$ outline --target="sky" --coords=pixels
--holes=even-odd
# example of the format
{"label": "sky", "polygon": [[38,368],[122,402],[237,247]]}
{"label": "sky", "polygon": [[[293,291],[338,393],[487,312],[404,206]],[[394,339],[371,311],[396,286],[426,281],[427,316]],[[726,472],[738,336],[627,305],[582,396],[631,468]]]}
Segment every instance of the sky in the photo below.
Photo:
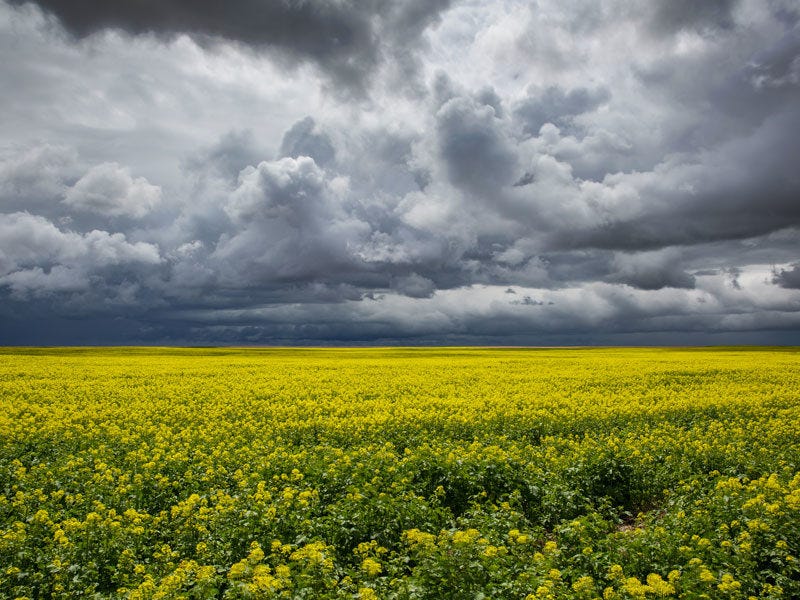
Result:
{"label": "sky", "polygon": [[800,344],[800,4],[793,0],[310,0],[139,0],[0,0],[0,344],[359,345],[363,344],[612,345]]}

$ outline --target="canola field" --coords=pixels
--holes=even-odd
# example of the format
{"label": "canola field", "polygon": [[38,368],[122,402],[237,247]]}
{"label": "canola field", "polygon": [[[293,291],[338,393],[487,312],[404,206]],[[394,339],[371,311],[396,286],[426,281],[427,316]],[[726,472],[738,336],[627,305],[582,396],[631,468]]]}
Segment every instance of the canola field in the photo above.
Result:
{"label": "canola field", "polygon": [[5,349],[0,349],[0,598],[193,598],[501,599],[800,598],[800,354],[797,349],[142,349]]}

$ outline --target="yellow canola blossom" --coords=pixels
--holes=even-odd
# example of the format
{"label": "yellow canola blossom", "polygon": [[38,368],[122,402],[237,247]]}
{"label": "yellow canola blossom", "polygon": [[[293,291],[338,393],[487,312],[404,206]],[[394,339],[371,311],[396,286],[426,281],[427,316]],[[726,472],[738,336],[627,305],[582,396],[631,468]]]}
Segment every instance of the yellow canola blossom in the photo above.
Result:
{"label": "yellow canola blossom", "polygon": [[386,348],[336,349],[3,348],[0,361],[0,598],[349,598],[567,598],[738,598],[775,599],[800,597],[800,384],[800,355],[795,348],[641,349]]}

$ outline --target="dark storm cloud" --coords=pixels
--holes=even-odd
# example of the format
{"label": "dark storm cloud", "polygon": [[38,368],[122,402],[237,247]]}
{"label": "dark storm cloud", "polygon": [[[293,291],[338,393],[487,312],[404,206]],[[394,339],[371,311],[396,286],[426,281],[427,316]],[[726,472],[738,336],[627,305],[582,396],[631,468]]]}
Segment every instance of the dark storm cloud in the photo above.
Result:
{"label": "dark storm cloud", "polygon": [[510,184],[517,169],[515,152],[499,130],[498,118],[494,109],[488,105],[480,105],[465,98],[455,98],[445,103],[436,115],[439,148],[451,181],[460,188],[474,191],[485,197],[489,191]]}
{"label": "dark storm cloud", "polygon": [[652,30],[662,33],[673,33],[682,29],[689,29],[702,30],[712,28],[728,29],[734,26],[733,12],[738,4],[738,0],[704,0],[699,2],[694,0],[658,0],[653,2],[654,10],[651,22]]}
{"label": "dark storm cloud", "polygon": [[613,263],[615,270],[607,281],[624,283],[643,290],[656,290],[667,287],[694,289],[696,278],[682,269],[679,253],[667,249],[663,251],[649,252],[634,254],[619,253],[614,259]]}
{"label": "dark storm cloud", "polygon": [[77,3],[36,1],[73,35],[68,37],[37,9],[0,3],[0,47],[9,58],[0,65],[0,123],[9,140],[0,145],[0,343],[605,343],[800,340],[799,254],[800,50],[795,6],[790,2],[629,3],[493,2],[237,2],[214,6],[201,2]]}
{"label": "dark storm cloud", "polygon": [[783,269],[776,271],[773,278],[773,282],[782,287],[790,289],[800,289],[800,264],[795,264],[789,269]]}
{"label": "dark storm cloud", "polygon": [[589,246],[612,249],[651,249],[674,245],[690,245],[720,240],[751,238],[789,227],[800,227],[800,180],[797,176],[796,156],[800,156],[800,139],[794,133],[800,126],[800,112],[787,112],[769,118],[749,136],[687,158],[686,162],[663,165],[650,175],[641,174],[617,175],[606,180],[614,186],[631,185],[636,191],[638,202],[648,202],[626,219],[611,219],[589,230],[566,232],[560,241],[566,245]]}
{"label": "dark storm cloud", "polygon": [[410,73],[416,65],[413,48],[418,44],[419,36],[450,4],[450,0],[412,0],[399,3],[377,0],[364,2],[324,0],[302,1],[240,0],[225,2],[186,0],[107,1],[103,0],[9,0],[14,6],[32,2],[56,16],[65,29],[79,39],[105,29],[117,29],[133,35],[150,34],[165,36],[188,34],[203,42],[214,37],[258,48],[271,48],[283,53],[287,58],[314,62],[338,83],[355,90],[363,90],[364,79],[385,59],[397,61]]}

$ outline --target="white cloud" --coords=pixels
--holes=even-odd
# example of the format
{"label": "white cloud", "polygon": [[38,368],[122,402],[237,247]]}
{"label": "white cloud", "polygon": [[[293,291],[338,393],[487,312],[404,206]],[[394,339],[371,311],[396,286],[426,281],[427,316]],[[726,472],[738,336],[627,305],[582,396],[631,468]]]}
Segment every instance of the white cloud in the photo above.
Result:
{"label": "white cloud", "polygon": [[[144,242],[129,242],[124,234],[95,230],[82,234],[61,230],[45,218],[20,212],[0,215],[0,286],[9,285],[15,290],[40,288],[44,291],[61,292],[85,288],[88,284],[88,275],[104,268],[143,265],[157,265],[162,261],[157,245]],[[70,276],[75,279],[74,285],[69,283]]]}
{"label": "white cloud", "polygon": [[103,163],[92,168],[65,193],[63,201],[71,208],[79,212],[87,212],[114,217],[125,216],[140,218],[152,211],[161,201],[161,188],[151,184],[143,177],[132,178],[129,170],[116,163]]}

